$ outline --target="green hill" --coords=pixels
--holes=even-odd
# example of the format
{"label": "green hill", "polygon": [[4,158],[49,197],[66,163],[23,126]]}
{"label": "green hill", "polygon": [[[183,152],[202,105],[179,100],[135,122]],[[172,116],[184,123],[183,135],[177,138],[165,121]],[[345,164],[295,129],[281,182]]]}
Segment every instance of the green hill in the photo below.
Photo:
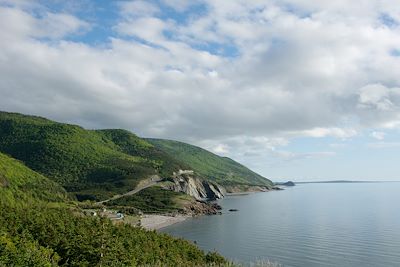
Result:
{"label": "green hill", "polygon": [[45,201],[63,201],[67,199],[67,194],[61,186],[38,173],[35,172],[25,166],[20,162],[5,155],[0,152],[0,201],[12,205],[19,202],[24,202],[33,198]]}
{"label": "green hill", "polygon": [[227,186],[253,185],[270,187],[273,183],[229,158],[220,157],[205,150],[188,144],[173,141],[152,139],[143,139],[128,131],[119,129],[97,130],[87,130],[79,126],[55,122],[44,118],[13,113],[0,112],[0,151],[21,161],[29,168],[49,178],[64,187],[68,192],[79,200],[103,200],[118,194],[126,193],[136,187],[140,181],[154,175],[164,178],[168,178],[179,169],[193,169],[197,175]]}
{"label": "green hill", "polygon": [[18,161],[0,153],[0,266],[202,266],[225,263],[225,259],[216,253],[205,253],[187,241],[173,238],[165,234],[161,234],[128,225],[115,225],[107,218],[86,216],[73,202],[69,201],[63,188],[47,178],[31,170]]}
{"label": "green hill", "polygon": [[81,200],[87,199],[100,200],[128,191],[135,187],[139,181],[152,175],[168,176],[178,169],[186,167],[146,141],[125,130],[86,130],[78,126],[54,122],[43,118],[12,113],[0,112],[0,151],[24,162],[27,166],[61,184],[67,191],[72,192]]}
{"label": "green hill", "polygon": [[[88,199],[101,200],[131,190],[142,180],[154,175],[166,178],[171,177],[173,172],[182,169],[192,169],[202,176],[225,185],[258,185],[269,186],[269,181],[229,159],[220,157],[199,148],[178,142],[143,139],[125,130],[87,130],[78,126],[55,122],[44,118],[13,113],[0,112],[0,266],[180,266],[217,266],[226,264],[226,260],[215,252],[205,253],[190,242],[125,224],[114,224],[108,218],[87,216],[87,212],[81,209],[84,205],[74,202],[76,197],[80,200]],[[180,193],[163,190],[159,187],[146,189],[134,196],[120,199],[111,205],[133,205],[147,211],[168,211],[177,209],[175,199],[185,199],[189,196]]]}
{"label": "green hill", "polygon": [[176,141],[157,139],[145,139],[150,143],[172,156],[177,160],[183,162],[196,172],[205,177],[222,185],[228,186],[235,185],[252,185],[272,187],[273,183],[269,180],[261,176],[242,165],[227,157],[221,157],[199,147]]}

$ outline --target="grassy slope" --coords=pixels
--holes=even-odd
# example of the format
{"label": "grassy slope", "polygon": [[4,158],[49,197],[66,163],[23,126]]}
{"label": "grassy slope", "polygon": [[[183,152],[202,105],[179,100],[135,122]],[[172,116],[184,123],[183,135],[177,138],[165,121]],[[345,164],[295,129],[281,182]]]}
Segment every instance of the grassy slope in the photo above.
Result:
{"label": "grassy slope", "polygon": [[195,171],[201,175],[222,185],[233,185],[237,184],[252,185],[272,186],[272,182],[269,180],[261,176],[229,158],[218,156],[208,151],[198,147],[184,143],[175,141],[159,139],[145,139],[150,143],[167,153],[174,156],[178,160],[183,162],[189,166]]}
{"label": "grassy slope", "polygon": [[147,188],[134,195],[126,196],[125,197],[107,202],[106,205],[116,207],[120,206],[125,207],[134,207],[140,210],[145,213],[165,213],[178,211],[182,209],[181,205],[179,205],[180,200],[192,200],[192,197],[180,192],[176,192],[168,190],[163,189],[157,186],[154,186]]}
{"label": "grassy slope", "polygon": [[214,263],[225,263],[224,259],[216,253],[210,253],[206,254],[187,241],[173,238],[165,234],[160,234],[125,225],[114,225],[107,219],[96,217],[85,217],[72,203],[66,204],[66,193],[60,186],[47,178],[31,170],[18,161],[0,153],[0,266],[56,266],[60,265],[77,266],[136,266],[140,265],[157,266],[202,266]]}
{"label": "grassy slope", "polygon": [[63,201],[67,200],[67,194],[61,186],[38,173],[33,171],[25,166],[20,162],[1,153],[0,154],[0,200],[2,204],[6,203],[11,205],[15,203],[22,203],[32,199],[37,199],[45,201]]}
{"label": "grassy slope", "polygon": [[133,188],[142,179],[155,174],[166,176],[171,175],[173,171],[182,168],[180,164],[166,154],[144,140],[127,131],[121,130],[108,130],[94,131],[86,130],[78,126],[54,122],[43,118],[12,113],[0,112],[0,151],[8,154],[22,161],[32,169],[50,178],[65,187],[69,192],[73,192],[81,199],[104,199],[118,193],[123,193]]}

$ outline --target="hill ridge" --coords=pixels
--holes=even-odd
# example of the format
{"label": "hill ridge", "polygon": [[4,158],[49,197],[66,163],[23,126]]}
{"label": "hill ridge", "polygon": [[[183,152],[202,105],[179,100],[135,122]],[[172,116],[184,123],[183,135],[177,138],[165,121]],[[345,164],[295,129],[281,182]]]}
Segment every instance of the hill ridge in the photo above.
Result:
{"label": "hill ridge", "polygon": [[205,177],[222,185],[229,186],[236,184],[240,185],[261,186],[272,187],[273,183],[269,180],[244,166],[243,164],[239,163],[228,157],[219,156],[201,147],[185,143],[180,141],[154,138],[144,138],[158,148],[169,154],[178,160],[183,162],[192,167],[194,171]]}
{"label": "hill ridge", "polygon": [[[58,183],[80,200],[94,200],[99,201],[130,191],[135,188],[140,181],[153,175],[157,175],[168,180],[178,170],[191,169],[195,171],[197,176],[206,180],[216,182],[224,186],[251,185],[270,187],[273,183],[231,159],[221,157],[199,147],[177,141],[173,141],[142,138],[127,130],[121,129],[110,129],[88,130],[78,125],[57,122],[41,117],[8,112],[0,112],[0,151],[9,155],[23,162],[26,166]],[[198,151],[203,158],[194,160],[189,157],[179,157],[184,151]],[[159,143],[172,142],[177,146],[171,150]]]}

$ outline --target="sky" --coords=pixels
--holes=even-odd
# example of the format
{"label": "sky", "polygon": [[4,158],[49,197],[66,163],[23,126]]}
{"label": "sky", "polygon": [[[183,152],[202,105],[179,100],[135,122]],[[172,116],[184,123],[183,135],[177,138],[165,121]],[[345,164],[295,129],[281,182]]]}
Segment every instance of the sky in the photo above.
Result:
{"label": "sky", "polygon": [[44,1],[22,0],[0,0],[0,110],[43,116],[57,121],[78,124],[88,128],[121,128],[131,130],[140,136],[173,139],[197,145],[222,156],[231,157],[274,181],[302,181],[343,179],[354,180],[400,180],[400,12],[398,0],[321,1],[317,0],[237,0],[227,1],[193,0],[123,1],[97,0]]}

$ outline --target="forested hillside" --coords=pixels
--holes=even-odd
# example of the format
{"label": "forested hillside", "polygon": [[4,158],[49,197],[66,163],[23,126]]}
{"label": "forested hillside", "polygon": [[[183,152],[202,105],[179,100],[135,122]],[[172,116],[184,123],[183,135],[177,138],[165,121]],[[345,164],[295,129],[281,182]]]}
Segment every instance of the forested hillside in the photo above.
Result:
{"label": "forested hillside", "polygon": [[201,175],[222,185],[255,185],[272,187],[273,183],[269,180],[261,176],[235,161],[226,157],[221,157],[199,147],[176,141],[160,139],[146,139],[147,141],[176,159],[190,166],[195,171]]}
{"label": "forested hillside", "polygon": [[[202,185],[208,179],[225,185],[240,184],[270,186],[269,181],[230,159],[222,158],[202,149],[182,143],[163,140],[143,139],[128,131],[115,129],[105,130],[87,130],[79,126],[54,122],[44,118],[13,113],[0,112],[0,266],[143,266],[201,266],[227,263],[218,253],[205,253],[189,242],[124,224],[114,224],[107,218],[100,216],[88,216],[87,212],[81,209],[85,205],[75,200],[101,200],[130,191],[145,179],[151,177],[166,178],[158,187],[148,187],[137,194],[115,199],[106,203],[110,207],[114,207],[160,213],[182,211],[181,203],[195,204],[195,199],[181,192],[166,191],[160,187],[167,184],[174,185],[177,170],[195,170],[194,174]],[[91,202],[92,207],[98,205]]]}
{"label": "forested hillside", "polygon": [[0,203],[3,204],[13,205],[16,203],[25,203],[33,199],[46,201],[59,202],[67,200],[67,194],[61,186],[45,177],[31,170],[18,161],[0,153]]}
{"label": "forested hillside", "polygon": [[107,218],[86,216],[73,202],[69,201],[63,189],[52,181],[26,167],[20,162],[0,153],[0,266],[124,266],[205,266],[211,264],[225,263],[224,259],[216,253],[205,254],[194,245],[182,239],[176,239],[164,234],[160,234],[123,224],[115,225]]}
{"label": "forested hillside", "polygon": [[119,193],[125,192],[135,187],[139,181],[152,175],[169,176],[174,171],[187,166],[178,162],[146,141],[127,131],[121,130],[105,130],[97,131],[84,129],[78,126],[54,122],[43,118],[12,113],[0,112],[0,151],[8,154],[22,161],[32,169],[46,176],[62,185],[68,192],[72,192],[81,200],[87,199],[99,200],[107,198]]}
{"label": "forested hillside", "polygon": [[272,185],[270,181],[228,158],[220,157],[205,150],[194,146],[174,141],[150,139],[143,139],[128,131],[119,129],[99,130],[87,130],[79,126],[55,122],[44,118],[13,113],[0,112],[0,151],[20,160],[30,168],[63,186],[70,195],[80,200],[90,200],[97,201],[109,198],[117,194],[121,194],[131,190],[137,186],[140,181],[154,175],[164,178],[170,178],[172,174],[180,169],[192,169],[200,177],[225,185],[256,185],[268,187]]}

